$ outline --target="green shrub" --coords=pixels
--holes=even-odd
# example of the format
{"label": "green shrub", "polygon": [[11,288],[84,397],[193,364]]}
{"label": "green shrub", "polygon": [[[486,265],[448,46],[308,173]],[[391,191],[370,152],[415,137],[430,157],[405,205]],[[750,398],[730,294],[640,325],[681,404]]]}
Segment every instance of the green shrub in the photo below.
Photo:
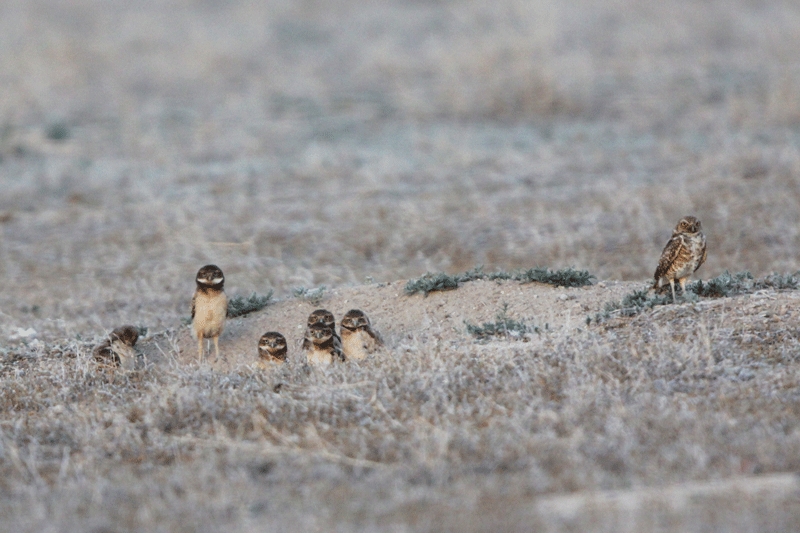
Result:
{"label": "green shrub", "polygon": [[592,285],[592,280],[596,277],[587,271],[579,270],[572,268],[567,268],[556,271],[551,271],[545,268],[536,267],[519,273],[515,278],[523,283],[534,282],[545,283],[565,287],[580,287]]}
{"label": "green shrub", "polygon": [[273,294],[272,289],[266,296],[259,296],[255,293],[247,297],[237,295],[228,300],[227,317],[232,318],[242,316],[262,309],[267,306]]}
{"label": "green shrub", "polygon": [[465,321],[465,325],[468,333],[476,337],[480,340],[487,340],[493,337],[500,337],[517,339],[521,339],[528,333],[540,333],[540,329],[536,326],[530,326],[521,321],[515,320],[508,316],[508,304],[504,303],[500,311],[496,316],[495,322],[490,322],[484,323],[480,326],[471,324]]}
{"label": "green shrub", "polygon": [[[727,297],[750,293],[760,289],[772,288],[778,290],[796,290],[800,284],[797,272],[793,274],[772,274],[762,279],[757,280],[747,271],[731,274],[726,270],[723,274],[706,281],[699,280],[692,283],[687,283],[682,302],[695,301],[700,297],[707,298],[714,298]],[[670,291],[662,296],[656,293],[650,294],[651,289],[646,288],[627,295],[619,302],[607,302],[603,312],[595,314],[593,318],[587,316],[587,323],[604,321],[616,315],[629,317],[634,316],[645,310],[661,305],[667,305],[673,303]]]}
{"label": "green shrub", "polygon": [[751,292],[753,287],[753,275],[749,272],[742,272],[732,275],[726,270],[723,274],[704,282],[701,279],[696,282],[687,284],[686,291],[691,292],[702,297],[724,297]]}
{"label": "green shrub", "polygon": [[302,286],[292,289],[292,293],[294,297],[299,298],[313,305],[318,305],[322,301],[326,287],[324,284],[314,289],[308,289]]}
{"label": "green shrub", "polygon": [[411,295],[421,292],[426,296],[431,292],[437,291],[454,290],[462,283],[482,279],[497,281],[508,280],[514,280],[524,283],[537,282],[566,287],[580,287],[590,285],[595,276],[586,271],[581,271],[571,268],[567,268],[556,271],[551,271],[545,268],[538,267],[522,271],[485,273],[482,266],[478,266],[461,274],[451,275],[443,273],[427,273],[420,278],[409,280],[405,287],[405,294]]}

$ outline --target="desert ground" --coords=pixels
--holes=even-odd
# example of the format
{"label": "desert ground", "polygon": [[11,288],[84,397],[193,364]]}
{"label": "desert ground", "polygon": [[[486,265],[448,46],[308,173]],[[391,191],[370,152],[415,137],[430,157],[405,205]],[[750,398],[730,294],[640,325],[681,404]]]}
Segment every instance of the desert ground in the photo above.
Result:
{"label": "desert ground", "polygon": [[[60,532],[185,531],[580,531],[592,532],[800,531],[800,265],[800,6],[790,1],[577,0],[317,2],[29,0],[0,6],[0,531]],[[656,262],[678,219],[690,213],[702,220],[710,252],[694,278],[706,282],[749,271],[741,290],[679,295],[677,302],[626,299],[651,284]],[[320,306],[340,317],[351,307],[366,310],[386,345],[366,360],[310,370],[299,348],[306,316]],[[230,299],[262,296],[265,305],[229,320],[220,342],[222,357],[199,360],[188,322],[195,273],[209,262],[222,267]],[[484,273],[574,269],[595,276],[582,286],[482,277],[447,291],[409,294],[406,284],[430,273],[455,276],[481,266]],[[112,329],[127,323],[140,329],[137,370],[113,371],[96,364],[90,352]],[[256,366],[257,338],[267,330],[283,331],[290,343],[287,363]],[[519,324],[501,335],[475,335],[473,325]]]}

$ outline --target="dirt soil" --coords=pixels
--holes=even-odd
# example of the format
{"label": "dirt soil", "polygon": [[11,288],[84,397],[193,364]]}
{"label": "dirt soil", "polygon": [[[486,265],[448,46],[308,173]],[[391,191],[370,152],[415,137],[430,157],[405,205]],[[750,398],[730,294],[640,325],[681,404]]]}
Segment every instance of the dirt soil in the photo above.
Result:
{"label": "dirt soil", "polygon": [[[487,322],[495,322],[498,314],[507,303],[506,315],[531,326],[567,333],[586,328],[586,319],[602,311],[606,303],[621,300],[624,295],[645,286],[641,283],[606,281],[590,287],[564,288],[536,282],[524,284],[514,281],[496,281],[478,280],[464,283],[456,290],[431,292],[426,296],[419,294],[408,296],[404,290],[406,280],[392,283],[376,284],[326,290],[320,303],[311,303],[300,298],[290,298],[270,304],[266,309],[241,317],[228,320],[220,341],[221,358],[213,358],[213,346],[206,361],[213,369],[226,370],[253,363],[257,357],[257,344],[262,334],[268,331],[278,331],[284,334],[290,347],[289,357],[302,360],[301,346],[307,317],[316,308],[326,308],[333,312],[338,322],[349,309],[361,309],[367,313],[374,327],[383,337],[387,348],[396,354],[418,351],[420,346],[442,343],[458,345],[475,342],[466,330],[466,323],[480,326]],[[152,362],[164,361],[161,354],[177,347],[182,364],[197,363],[197,345],[191,326],[185,326],[170,340],[144,339],[136,346]],[[541,342],[536,334],[527,334],[523,341],[535,343]]]}

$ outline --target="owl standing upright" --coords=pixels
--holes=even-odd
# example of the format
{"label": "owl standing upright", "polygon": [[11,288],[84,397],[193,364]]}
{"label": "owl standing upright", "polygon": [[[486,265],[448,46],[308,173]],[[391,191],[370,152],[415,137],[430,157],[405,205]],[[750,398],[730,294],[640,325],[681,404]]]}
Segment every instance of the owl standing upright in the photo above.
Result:
{"label": "owl standing upright", "polygon": [[116,328],[110,333],[108,338],[96,347],[93,352],[95,360],[104,364],[112,364],[125,370],[134,370],[136,361],[136,357],[133,347],[138,340],[139,334],[137,328],[131,325],[127,325]]}
{"label": "owl standing upright", "polygon": [[266,332],[260,339],[258,346],[258,351],[260,362],[284,362],[287,358],[287,343],[285,338],[280,332]]}
{"label": "owl standing upright", "polygon": [[341,337],[343,350],[347,359],[359,360],[364,358],[378,346],[383,344],[381,337],[371,326],[370,320],[364,312],[358,309],[352,309],[344,315],[341,321]]}
{"label": "owl standing upright", "polygon": [[685,216],[677,224],[670,239],[663,250],[657,267],[654,274],[654,282],[653,289],[658,289],[664,279],[669,282],[672,293],[673,303],[675,300],[675,279],[679,282],[681,289],[685,290],[686,281],[704,262],[706,258],[706,239],[701,230],[701,223],[695,216]]}
{"label": "owl standing upright", "polygon": [[227,314],[227,298],[224,292],[224,275],[220,268],[215,265],[206,265],[199,270],[196,277],[196,283],[197,287],[192,300],[191,314],[194,332],[198,339],[199,360],[202,361],[204,352],[203,345],[203,339],[212,338],[214,342],[215,356],[219,358],[218,339],[223,330]]}
{"label": "owl standing upright", "polygon": [[321,323],[316,323],[308,327],[303,344],[306,355],[307,362],[312,365],[328,366],[335,361],[345,361],[345,356],[341,348],[341,342],[330,327]]}
{"label": "owl standing upright", "polygon": [[302,344],[302,349],[306,350],[311,347],[311,342],[307,334],[312,326],[315,324],[322,324],[330,328],[336,341],[341,345],[341,338],[335,333],[335,319],[333,313],[326,309],[316,309],[308,316],[306,334]]}

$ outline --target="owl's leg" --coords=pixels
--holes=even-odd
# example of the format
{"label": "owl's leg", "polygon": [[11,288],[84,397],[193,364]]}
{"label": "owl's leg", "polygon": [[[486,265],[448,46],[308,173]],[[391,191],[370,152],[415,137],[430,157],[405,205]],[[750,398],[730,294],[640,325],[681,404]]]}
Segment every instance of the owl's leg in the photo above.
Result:
{"label": "owl's leg", "polygon": [[673,302],[674,304],[676,301],[675,286],[673,278],[670,278],[669,281],[671,289]]}
{"label": "owl's leg", "polygon": [[689,277],[685,277],[678,280],[680,284],[683,296],[684,296],[685,299],[686,292],[685,289],[685,285],[688,278]]}
{"label": "owl's leg", "polygon": [[203,357],[203,339],[202,335],[198,335],[198,361],[202,363]]}
{"label": "owl's leg", "polygon": [[216,359],[219,359],[218,337],[219,336],[216,336],[212,339],[214,340],[215,354]]}

